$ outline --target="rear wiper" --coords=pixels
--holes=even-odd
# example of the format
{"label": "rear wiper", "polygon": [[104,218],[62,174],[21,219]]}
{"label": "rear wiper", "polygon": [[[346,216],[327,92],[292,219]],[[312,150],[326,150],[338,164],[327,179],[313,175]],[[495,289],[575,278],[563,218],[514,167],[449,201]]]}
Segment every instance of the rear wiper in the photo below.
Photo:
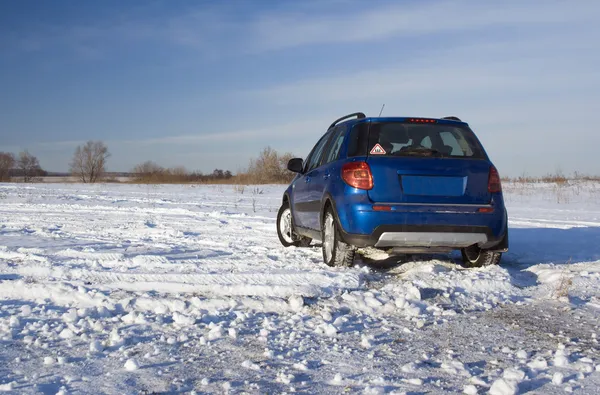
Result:
{"label": "rear wiper", "polygon": [[398,154],[402,155],[407,154],[414,154],[435,155],[444,155],[439,151],[431,148],[423,147],[412,147],[410,148],[404,149],[398,152]]}

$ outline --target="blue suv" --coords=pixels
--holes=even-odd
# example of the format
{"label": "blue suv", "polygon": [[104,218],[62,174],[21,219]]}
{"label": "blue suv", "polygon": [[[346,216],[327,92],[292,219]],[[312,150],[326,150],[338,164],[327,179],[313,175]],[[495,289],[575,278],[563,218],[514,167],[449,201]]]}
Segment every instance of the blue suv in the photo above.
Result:
{"label": "blue suv", "polygon": [[370,247],[384,250],[390,254],[448,252],[460,249],[465,266],[476,267],[498,264],[502,254],[508,250],[507,212],[504,204],[499,174],[468,124],[455,117],[433,118],[399,117],[367,117],[362,113],[354,113],[336,120],[316,144],[306,159],[294,158],[289,161],[288,169],[297,174],[284,194],[277,220],[278,237],[284,246],[308,246],[312,240],[321,241],[324,262],[331,266],[350,266],[357,250]]}

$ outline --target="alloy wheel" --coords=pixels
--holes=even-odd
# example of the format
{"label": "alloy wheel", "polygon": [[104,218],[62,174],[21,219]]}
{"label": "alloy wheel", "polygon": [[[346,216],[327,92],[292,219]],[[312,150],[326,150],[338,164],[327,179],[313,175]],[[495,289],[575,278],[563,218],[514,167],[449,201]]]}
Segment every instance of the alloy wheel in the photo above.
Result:
{"label": "alloy wheel", "polygon": [[292,232],[291,214],[291,210],[288,208],[282,213],[279,224],[282,236],[285,241],[290,244],[294,242]]}
{"label": "alloy wheel", "polygon": [[327,262],[331,261],[333,255],[333,251],[335,240],[334,231],[335,233],[334,227],[334,223],[332,215],[327,215],[324,225],[324,237],[323,244],[324,248],[325,258]]}

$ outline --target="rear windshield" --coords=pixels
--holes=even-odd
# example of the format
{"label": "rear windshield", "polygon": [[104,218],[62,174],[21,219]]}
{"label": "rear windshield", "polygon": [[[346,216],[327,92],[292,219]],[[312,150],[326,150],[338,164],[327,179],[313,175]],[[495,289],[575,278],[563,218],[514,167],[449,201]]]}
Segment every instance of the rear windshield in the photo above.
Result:
{"label": "rear windshield", "polygon": [[353,156],[373,155],[384,156],[423,156],[446,157],[464,157],[480,159],[484,158],[483,150],[472,132],[467,126],[461,125],[437,124],[421,124],[398,122],[377,122],[369,124],[365,123],[355,125],[350,137],[348,155]]}

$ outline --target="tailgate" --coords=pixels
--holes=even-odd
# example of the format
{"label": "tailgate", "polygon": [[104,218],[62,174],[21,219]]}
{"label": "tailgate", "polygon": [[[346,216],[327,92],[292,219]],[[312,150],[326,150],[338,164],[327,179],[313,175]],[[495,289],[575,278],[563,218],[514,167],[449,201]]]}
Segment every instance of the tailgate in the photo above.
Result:
{"label": "tailgate", "polygon": [[374,188],[368,192],[371,200],[378,203],[447,204],[489,204],[492,195],[488,192],[488,181],[490,165],[489,161],[476,159],[430,158],[409,158],[369,156],[367,160],[373,175]]}

